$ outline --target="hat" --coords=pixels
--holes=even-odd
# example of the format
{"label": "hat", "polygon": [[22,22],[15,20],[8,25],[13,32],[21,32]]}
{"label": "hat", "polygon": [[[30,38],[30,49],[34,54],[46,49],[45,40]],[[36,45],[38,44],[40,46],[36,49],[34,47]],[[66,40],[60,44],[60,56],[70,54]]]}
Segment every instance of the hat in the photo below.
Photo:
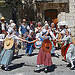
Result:
{"label": "hat", "polygon": [[7,49],[11,49],[12,48],[14,44],[14,40],[12,38],[10,39],[6,38],[5,42],[4,43],[4,48]]}
{"label": "hat", "polygon": [[52,48],[52,44],[50,40],[46,39],[45,39],[42,44],[42,48],[44,52],[49,53],[50,53],[50,52]]}
{"label": "hat", "polygon": [[12,20],[10,20],[10,23],[14,21]]}
{"label": "hat", "polygon": [[48,22],[46,25],[45,23],[45,26],[49,26]]}
{"label": "hat", "polygon": [[25,20],[27,19],[23,19],[23,22],[27,21]]}
{"label": "hat", "polygon": [[48,24],[47,20],[46,22],[45,20],[45,24]]}
{"label": "hat", "polygon": [[1,17],[1,20],[5,20],[5,18],[3,17]]}
{"label": "hat", "polygon": [[51,23],[51,27],[52,25],[56,26],[55,25],[54,23]]}
{"label": "hat", "polygon": [[42,25],[41,21],[40,23],[39,21],[38,24]]}

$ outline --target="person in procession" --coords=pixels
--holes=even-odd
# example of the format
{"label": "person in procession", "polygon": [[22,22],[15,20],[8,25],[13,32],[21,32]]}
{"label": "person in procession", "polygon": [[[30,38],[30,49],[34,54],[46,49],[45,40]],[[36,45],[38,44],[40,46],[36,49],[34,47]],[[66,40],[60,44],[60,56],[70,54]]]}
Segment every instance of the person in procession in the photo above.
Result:
{"label": "person in procession", "polygon": [[14,54],[13,55],[15,48],[15,39],[19,39],[17,40],[28,42],[27,40],[24,40],[20,38],[13,34],[14,30],[12,28],[9,30],[9,34],[4,38],[6,39],[0,39],[0,41],[4,41],[4,47],[0,55],[0,64],[3,66],[1,68],[6,71],[7,71],[11,70],[8,68],[11,63],[12,59],[12,58]]}
{"label": "person in procession", "polygon": [[69,30],[66,30],[66,37],[65,37],[62,39],[56,41],[62,41],[66,43],[64,43],[65,47],[65,51],[64,60],[65,60],[69,63],[71,63],[71,69],[74,69],[74,65],[75,57],[75,47],[72,43],[72,40]]}

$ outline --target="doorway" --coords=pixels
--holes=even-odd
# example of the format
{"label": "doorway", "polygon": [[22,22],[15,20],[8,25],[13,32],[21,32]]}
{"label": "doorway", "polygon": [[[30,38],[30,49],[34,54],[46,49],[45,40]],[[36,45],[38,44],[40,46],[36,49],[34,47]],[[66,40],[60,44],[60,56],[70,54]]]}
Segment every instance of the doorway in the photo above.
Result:
{"label": "doorway", "polygon": [[55,9],[48,9],[50,10],[45,10],[45,20],[51,22],[49,23],[53,22],[54,19],[57,19],[58,11]]}

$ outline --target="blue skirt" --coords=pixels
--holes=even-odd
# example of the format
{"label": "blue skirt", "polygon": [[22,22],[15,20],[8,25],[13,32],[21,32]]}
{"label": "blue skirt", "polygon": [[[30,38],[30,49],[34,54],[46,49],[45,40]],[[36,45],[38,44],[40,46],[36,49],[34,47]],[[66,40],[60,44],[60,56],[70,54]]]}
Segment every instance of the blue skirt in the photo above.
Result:
{"label": "blue skirt", "polygon": [[13,57],[14,50],[10,49],[6,50],[4,48],[0,55],[0,64],[3,65],[7,66],[10,65]]}

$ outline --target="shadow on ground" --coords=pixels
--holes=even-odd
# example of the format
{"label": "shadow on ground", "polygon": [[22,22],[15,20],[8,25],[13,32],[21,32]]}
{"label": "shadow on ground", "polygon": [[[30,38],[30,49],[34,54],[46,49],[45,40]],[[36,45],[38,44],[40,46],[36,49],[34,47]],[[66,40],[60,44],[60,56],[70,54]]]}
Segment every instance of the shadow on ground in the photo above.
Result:
{"label": "shadow on ground", "polygon": [[26,63],[21,63],[19,64],[15,64],[11,66],[9,66],[10,71],[15,70],[13,69],[17,69],[23,67],[23,65]]}
{"label": "shadow on ground", "polygon": [[[47,73],[52,72],[57,68],[55,64],[54,64],[51,66],[47,67],[47,72],[44,73]],[[45,69],[46,68],[42,68],[36,71],[35,70],[33,71],[39,73],[44,71]]]}
{"label": "shadow on ground", "polygon": [[14,56],[12,60],[18,59],[22,58],[22,56],[26,55],[24,54],[20,54],[22,55]]}

